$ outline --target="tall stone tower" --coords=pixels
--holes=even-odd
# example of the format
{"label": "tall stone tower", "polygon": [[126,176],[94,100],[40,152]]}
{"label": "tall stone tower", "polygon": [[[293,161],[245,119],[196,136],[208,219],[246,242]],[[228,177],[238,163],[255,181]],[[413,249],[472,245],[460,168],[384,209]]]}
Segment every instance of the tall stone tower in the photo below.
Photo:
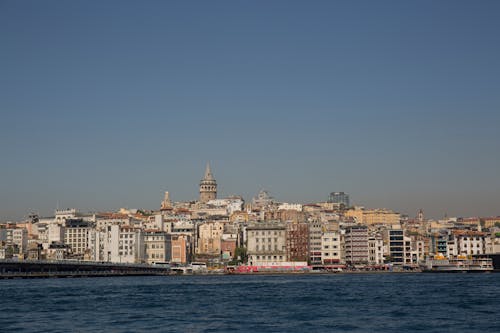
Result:
{"label": "tall stone tower", "polygon": [[199,190],[200,192],[200,202],[205,203],[209,201],[210,200],[216,199],[217,195],[217,185],[216,181],[212,175],[209,163],[208,162],[206,168],[205,172],[204,177],[200,182]]}

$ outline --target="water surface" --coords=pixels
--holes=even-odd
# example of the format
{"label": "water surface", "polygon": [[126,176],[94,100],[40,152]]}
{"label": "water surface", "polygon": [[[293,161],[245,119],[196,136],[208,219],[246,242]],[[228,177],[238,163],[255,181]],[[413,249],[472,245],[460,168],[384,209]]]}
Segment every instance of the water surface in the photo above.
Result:
{"label": "water surface", "polygon": [[500,332],[500,274],[418,274],[361,274],[246,276],[193,276],[137,277],[13,280],[0,280],[0,332],[226,332],[230,331],[249,332],[478,332]]}

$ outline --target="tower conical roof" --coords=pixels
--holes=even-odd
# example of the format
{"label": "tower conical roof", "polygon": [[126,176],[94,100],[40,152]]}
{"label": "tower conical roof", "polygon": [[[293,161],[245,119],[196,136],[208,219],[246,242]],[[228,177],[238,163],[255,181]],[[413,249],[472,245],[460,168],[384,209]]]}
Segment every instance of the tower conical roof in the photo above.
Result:
{"label": "tower conical roof", "polygon": [[204,176],[204,179],[202,180],[214,180],[214,178],[211,172],[210,164],[207,162],[206,168]]}

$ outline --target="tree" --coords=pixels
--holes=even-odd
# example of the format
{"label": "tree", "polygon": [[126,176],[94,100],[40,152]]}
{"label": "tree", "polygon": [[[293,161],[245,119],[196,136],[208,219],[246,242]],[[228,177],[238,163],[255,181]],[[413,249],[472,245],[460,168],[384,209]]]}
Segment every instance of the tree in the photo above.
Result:
{"label": "tree", "polygon": [[229,264],[231,264],[246,263],[247,261],[248,256],[247,253],[247,249],[244,247],[237,247],[234,254],[233,259]]}

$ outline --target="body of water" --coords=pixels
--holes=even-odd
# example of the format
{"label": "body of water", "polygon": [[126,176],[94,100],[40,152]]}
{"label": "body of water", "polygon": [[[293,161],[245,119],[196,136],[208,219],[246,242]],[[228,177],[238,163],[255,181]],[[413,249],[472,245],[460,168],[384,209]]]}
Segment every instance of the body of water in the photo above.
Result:
{"label": "body of water", "polygon": [[249,332],[494,332],[500,332],[500,274],[331,274],[333,275],[217,276],[119,277],[107,278],[0,280],[0,332],[226,332],[230,331]]}

